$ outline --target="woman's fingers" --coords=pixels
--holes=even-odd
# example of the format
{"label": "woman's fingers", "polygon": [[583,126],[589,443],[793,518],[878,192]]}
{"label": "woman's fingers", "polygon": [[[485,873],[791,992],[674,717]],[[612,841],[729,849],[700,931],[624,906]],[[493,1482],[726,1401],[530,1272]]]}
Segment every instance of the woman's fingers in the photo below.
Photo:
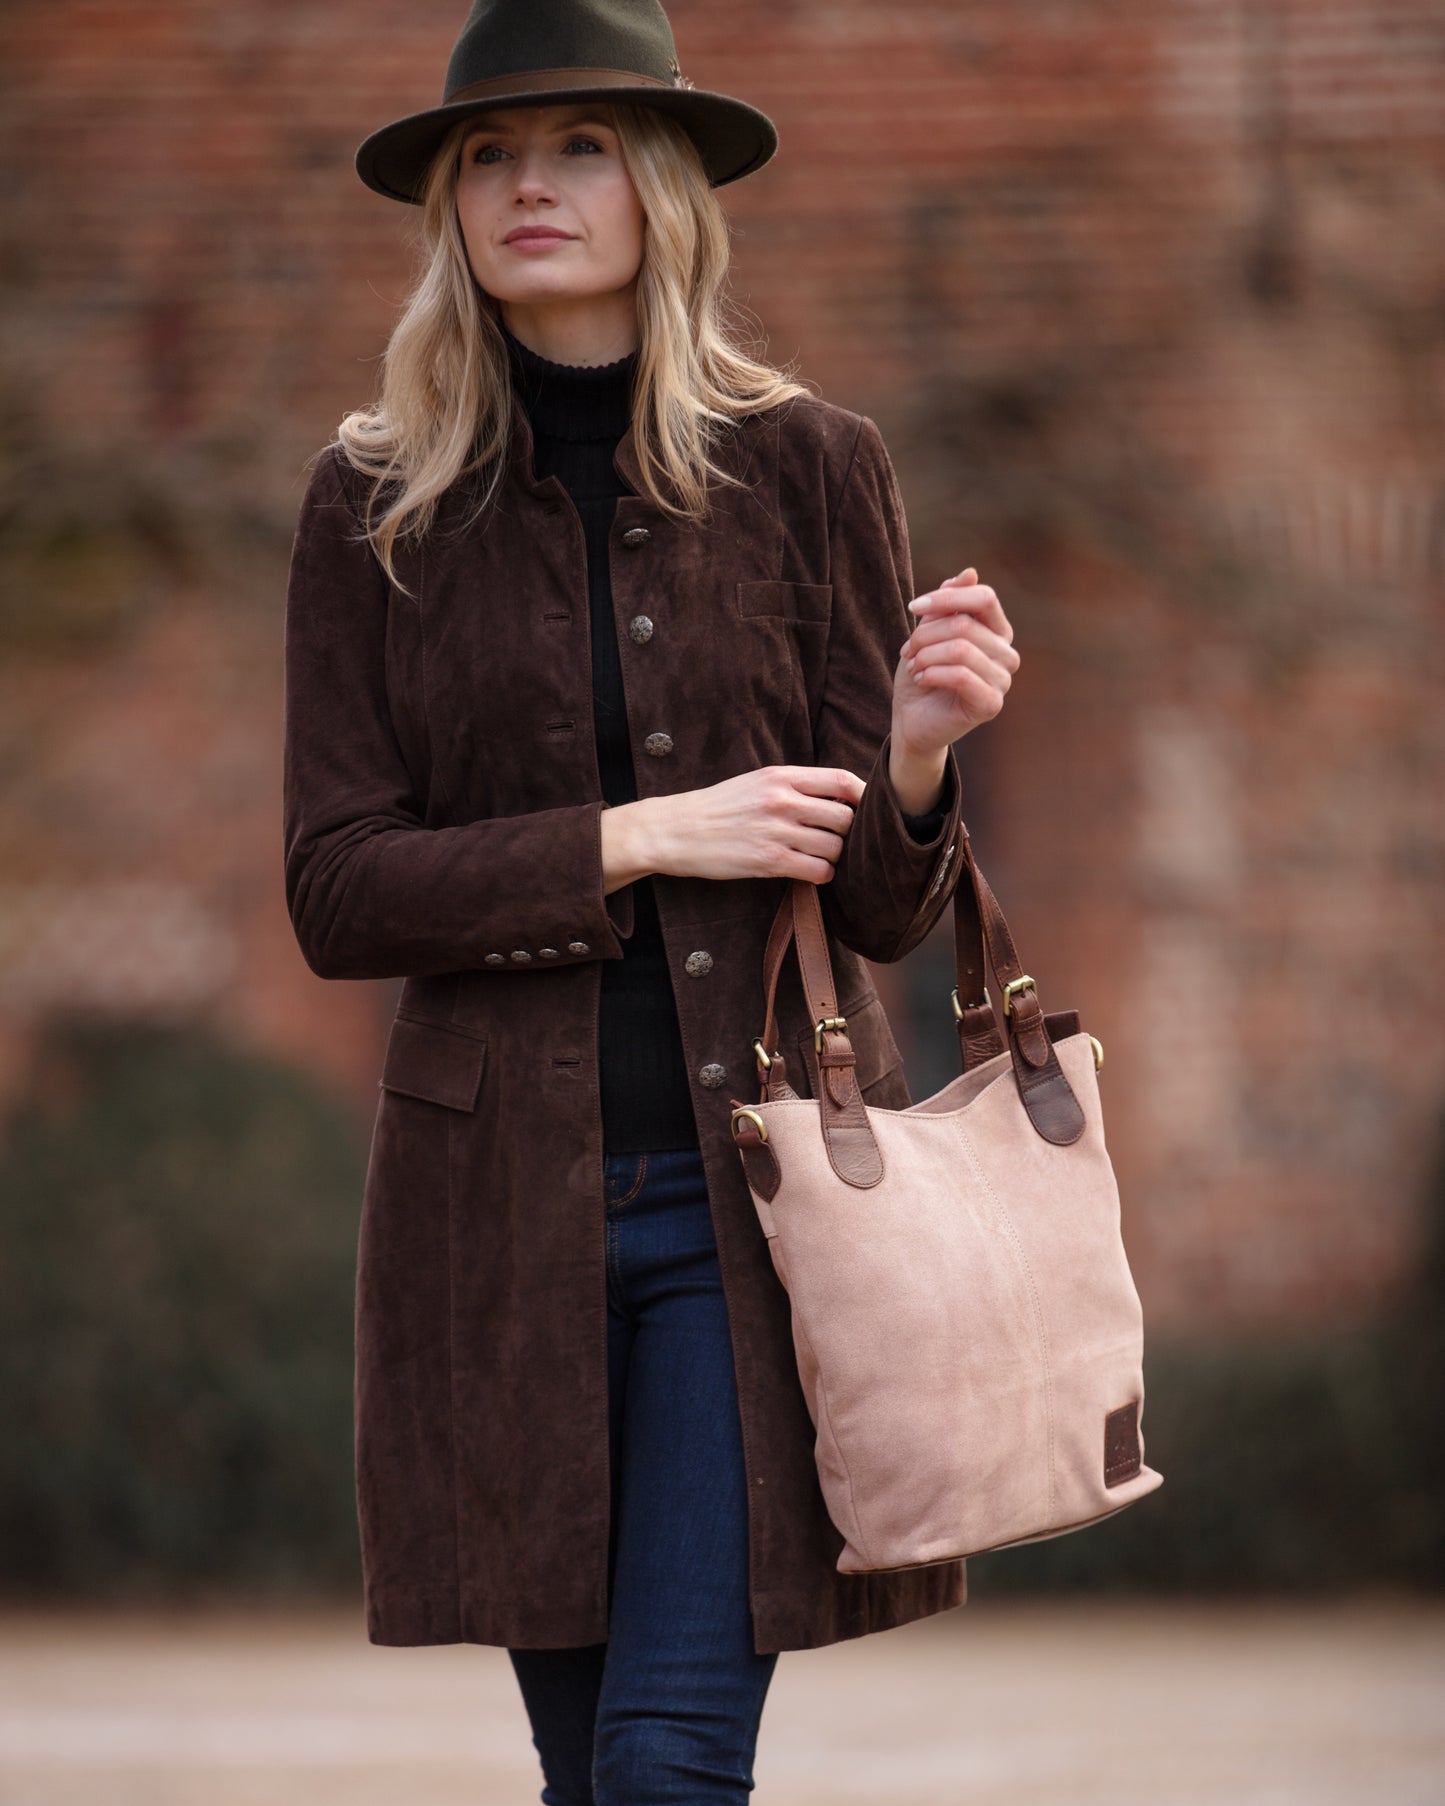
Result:
{"label": "woman's fingers", "polygon": [[812,856],[826,859],[830,864],[835,864],[843,850],[845,835],[806,825],[798,825],[789,837],[789,843],[794,850]]}
{"label": "woman's fingers", "polygon": [[794,789],[810,795],[844,802],[853,806],[860,801],[866,788],[866,782],[848,768],[818,767],[785,765],[773,768],[781,778]]}
{"label": "woman's fingers", "polygon": [[959,579],[950,579],[946,584],[915,599],[909,607],[921,627],[941,618],[966,614],[1010,641],[1013,637],[1013,629],[1003,610],[996,593],[990,586],[964,581],[972,570],[971,566]]}
{"label": "woman's fingers", "polygon": [[971,616],[963,617],[954,616],[928,623],[928,632],[921,627],[913,637],[907,656],[914,671],[931,663],[946,662],[966,646],[972,646],[990,658],[1004,670],[1017,671],[1022,658],[1009,639]]}
{"label": "woman's fingers", "polygon": [[957,672],[966,672],[1002,691],[1009,687],[1013,673],[1021,662],[1011,646],[1004,645],[1005,658],[992,655],[989,650],[968,639],[952,639],[945,642],[924,648],[909,662],[909,670],[915,681],[933,686],[948,682],[956,687]]}
{"label": "woman's fingers", "polygon": [[[1004,613],[995,591],[989,586],[977,583],[975,567],[968,567],[956,578],[916,599],[917,623],[901,650],[911,673],[941,659],[958,659],[965,644],[972,643],[988,654],[1006,673],[1018,670],[1021,660],[1012,646],[1013,628]],[[923,656],[927,648],[933,649],[930,657]]]}
{"label": "woman's fingers", "polygon": [[986,674],[969,665],[954,664],[930,667],[916,676],[920,686],[929,690],[954,690],[961,700],[984,716],[992,716],[1002,707],[1003,699],[1011,681],[1008,673]]}

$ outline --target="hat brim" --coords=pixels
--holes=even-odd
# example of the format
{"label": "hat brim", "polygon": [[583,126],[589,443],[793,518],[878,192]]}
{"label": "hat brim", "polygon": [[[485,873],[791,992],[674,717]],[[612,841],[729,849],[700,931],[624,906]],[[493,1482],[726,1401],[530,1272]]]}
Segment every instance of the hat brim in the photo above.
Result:
{"label": "hat brim", "polygon": [[735,181],[760,168],[774,155],[778,144],[777,130],[768,115],[736,98],[703,90],[644,85],[635,87],[605,86],[527,91],[488,99],[456,102],[397,120],[369,135],[356,150],[355,168],[364,185],[389,198],[417,206],[426,172],[449,131],[468,116],[513,107],[594,99],[652,105],[679,118],[696,144],[713,188]]}

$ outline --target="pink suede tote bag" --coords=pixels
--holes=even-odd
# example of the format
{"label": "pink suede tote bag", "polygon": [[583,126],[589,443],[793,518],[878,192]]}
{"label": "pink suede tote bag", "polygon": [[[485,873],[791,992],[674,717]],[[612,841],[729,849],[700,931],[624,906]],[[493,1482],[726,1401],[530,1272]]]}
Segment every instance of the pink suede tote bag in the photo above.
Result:
{"label": "pink suede tote bag", "polygon": [[[774,920],[765,956],[766,1016],[757,1051],[762,1095],[755,1105],[732,1099],[732,1130],[777,1275],[788,1292],[798,1371],[816,1433],[815,1458],[827,1511],[844,1541],[837,1570],[856,1573],[916,1567],[1060,1535],[1102,1521],[1161,1485],[1163,1475],[1143,1463],[1142,1310],[1121,1239],[1119,1193],[1105,1144],[1097,1075],[1103,1051],[1072,1010],[1043,1013],[1032,977],[1022,972],[1006,922],[960,828],[965,864],[953,899],[958,986],[952,995],[964,1070],[938,1093],[903,1110],[867,1106],[855,1084],[854,1055],[837,1002],[817,886],[793,880]],[[818,1059],[818,1097],[803,1098],[789,1085],[774,1018],[777,978],[790,944],[796,947]],[[983,983],[985,946],[1003,997],[1003,1032]]]}

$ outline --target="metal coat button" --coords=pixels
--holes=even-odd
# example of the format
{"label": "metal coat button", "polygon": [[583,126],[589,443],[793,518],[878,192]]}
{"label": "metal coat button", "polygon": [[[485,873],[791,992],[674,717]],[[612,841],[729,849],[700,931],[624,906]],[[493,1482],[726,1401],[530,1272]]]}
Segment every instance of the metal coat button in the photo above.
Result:
{"label": "metal coat button", "polygon": [[622,543],[628,547],[636,547],[648,542],[651,537],[650,531],[644,527],[636,526],[626,530],[622,536]]}
{"label": "metal coat button", "polygon": [[664,732],[655,732],[648,735],[644,741],[644,748],[647,753],[654,756],[663,756],[673,751],[673,741],[670,735]]}
{"label": "metal coat button", "polygon": [[486,954],[484,963],[491,965],[498,965],[506,963],[505,955],[497,952]]}
{"label": "metal coat button", "polygon": [[707,1063],[701,1068],[698,1076],[702,1085],[711,1089],[716,1089],[725,1083],[727,1075],[724,1065],[713,1063]]}
{"label": "metal coat button", "polygon": [[559,956],[559,949],[544,946],[538,950],[540,957],[547,959],[555,958]]}
{"label": "metal coat button", "polygon": [[699,977],[711,971],[714,963],[711,954],[704,950],[698,950],[689,954],[684,962],[685,970],[690,976]]}
{"label": "metal coat button", "polygon": [[511,960],[518,963],[530,963],[532,956],[530,952],[526,950],[514,950],[510,956]]}
{"label": "metal coat button", "polygon": [[644,614],[639,614],[630,621],[628,631],[632,640],[638,643],[644,643],[650,639],[654,630],[652,620]]}
{"label": "metal coat button", "polygon": [[577,940],[567,942],[567,950],[572,953],[577,954],[587,954],[590,950],[589,946],[585,941]]}

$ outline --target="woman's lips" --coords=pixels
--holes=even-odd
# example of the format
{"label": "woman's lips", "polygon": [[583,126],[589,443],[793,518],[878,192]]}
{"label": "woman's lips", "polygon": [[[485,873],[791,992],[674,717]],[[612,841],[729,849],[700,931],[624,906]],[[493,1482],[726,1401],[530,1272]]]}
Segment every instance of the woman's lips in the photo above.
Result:
{"label": "woman's lips", "polygon": [[504,241],[508,247],[517,250],[537,250],[570,242],[569,237],[553,233],[531,233],[512,237]]}

